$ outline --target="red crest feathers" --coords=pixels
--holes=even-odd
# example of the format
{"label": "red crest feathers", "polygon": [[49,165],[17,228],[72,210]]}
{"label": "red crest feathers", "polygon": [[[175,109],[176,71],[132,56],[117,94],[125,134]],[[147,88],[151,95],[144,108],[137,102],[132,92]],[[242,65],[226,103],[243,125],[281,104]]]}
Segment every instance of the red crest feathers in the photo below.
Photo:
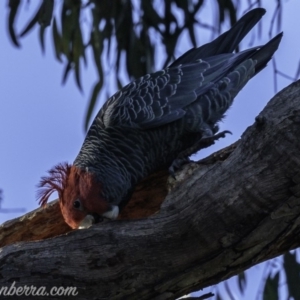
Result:
{"label": "red crest feathers", "polygon": [[46,176],[42,177],[40,182],[38,185],[39,189],[37,193],[37,197],[41,206],[45,206],[48,200],[48,199],[53,192],[57,191],[59,195],[60,198],[67,182],[67,179],[70,173],[71,165],[67,163],[60,163],[48,171],[49,176]]}

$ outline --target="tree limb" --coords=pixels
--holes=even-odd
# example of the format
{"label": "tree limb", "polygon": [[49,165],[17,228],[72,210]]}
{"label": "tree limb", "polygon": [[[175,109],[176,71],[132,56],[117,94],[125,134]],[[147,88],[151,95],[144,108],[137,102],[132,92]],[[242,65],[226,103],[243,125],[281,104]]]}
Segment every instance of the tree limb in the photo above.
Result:
{"label": "tree limb", "polygon": [[[279,255],[300,245],[300,143],[299,135],[300,127],[300,80],[282,91],[273,98],[257,118],[255,124],[247,129],[233,151],[225,150],[223,159],[211,157],[197,164],[193,163],[185,167],[177,176],[177,181],[168,178],[170,189],[158,213],[144,219],[109,221],[84,230],[75,230],[67,234],[36,242],[25,242],[13,244],[3,247],[0,254],[1,275],[0,280],[1,286],[8,286],[15,281],[17,286],[31,285],[44,286],[49,290],[54,286],[77,286],[78,292],[76,299],[175,299],[183,295],[220,282],[258,263]],[[52,221],[45,219],[43,224],[34,224],[42,227]],[[30,228],[31,232],[40,229]]]}

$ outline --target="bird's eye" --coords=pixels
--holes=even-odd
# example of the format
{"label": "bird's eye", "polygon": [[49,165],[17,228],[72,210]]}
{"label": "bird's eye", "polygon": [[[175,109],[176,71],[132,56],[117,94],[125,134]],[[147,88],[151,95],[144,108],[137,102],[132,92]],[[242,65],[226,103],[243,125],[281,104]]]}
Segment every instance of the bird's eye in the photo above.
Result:
{"label": "bird's eye", "polygon": [[78,199],[73,202],[73,207],[77,209],[78,209],[82,206],[81,205],[80,199],[79,201]]}

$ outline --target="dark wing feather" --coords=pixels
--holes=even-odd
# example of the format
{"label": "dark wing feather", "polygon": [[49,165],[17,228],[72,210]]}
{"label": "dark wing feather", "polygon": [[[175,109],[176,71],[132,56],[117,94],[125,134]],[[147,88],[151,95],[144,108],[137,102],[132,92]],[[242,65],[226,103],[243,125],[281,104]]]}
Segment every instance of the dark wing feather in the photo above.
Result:
{"label": "dark wing feather", "polygon": [[237,47],[242,40],[248,33],[256,24],[262,17],[266,13],[265,9],[261,8],[257,8],[250,11],[235,23],[231,29],[221,35],[213,41],[204,45],[200,47],[191,49],[185,53],[173,62],[169,67],[174,67],[183,64],[189,63],[201,58],[202,59],[212,56],[225,53],[232,53]]}
{"label": "dark wing feather", "polygon": [[96,118],[100,126],[104,127],[117,126],[146,129],[158,127],[180,119],[186,114],[185,108],[197,100],[202,107],[201,101],[205,101],[202,96],[212,91],[216,98],[222,96],[222,86],[228,103],[223,108],[228,108],[234,97],[250,78],[264,68],[278,47],[282,34],[278,35],[262,47],[256,47],[237,53],[227,53],[233,51],[241,40],[258,21],[265,12],[265,9],[255,9],[246,14],[228,31],[212,42],[201,47],[189,51],[178,59],[169,67],[161,71],[144,76],[126,86],[109,99],[100,111]]}
{"label": "dark wing feather", "polygon": [[197,100],[197,98],[205,93],[245,59],[254,53],[257,49],[252,49],[236,54],[223,54],[212,57],[189,64],[167,69],[142,77],[126,86],[109,99],[99,113],[99,117],[105,127],[114,126],[120,126],[146,129],[160,126],[182,118],[185,114],[184,108]]}

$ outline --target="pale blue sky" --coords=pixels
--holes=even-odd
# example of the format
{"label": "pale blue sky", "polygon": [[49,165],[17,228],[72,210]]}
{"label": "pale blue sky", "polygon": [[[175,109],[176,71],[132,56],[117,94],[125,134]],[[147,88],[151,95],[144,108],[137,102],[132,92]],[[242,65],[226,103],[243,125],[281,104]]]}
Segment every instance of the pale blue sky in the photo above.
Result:
{"label": "pale blue sky", "polygon": [[[3,197],[2,208],[25,208],[27,212],[39,207],[35,197],[37,184],[41,176],[45,175],[48,170],[57,163],[65,161],[72,162],[75,158],[82,144],[84,138],[83,123],[87,101],[90,96],[90,88],[96,82],[97,77],[92,64],[82,75],[84,93],[80,94],[71,77],[63,87],[61,83],[63,66],[54,60],[52,41],[48,35],[46,41],[46,54],[42,56],[38,40],[37,30],[21,40],[22,49],[18,49],[12,46],[7,34],[6,22],[7,16],[7,1],[2,1],[0,12],[0,38],[1,42],[0,71],[0,136],[1,140],[0,157],[0,187],[3,191]],[[274,94],[272,63],[252,80],[237,97],[225,120],[221,125],[221,129],[227,129],[233,132],[233,136],[228,136],[209,149],[201,153],[202,157],[237,140],[247,127],[253,124],[255,118]],[[300,23],[300,0],[291,0],[284,3],[282,26],[284,36],[276,57],[277,64],[282,72],[294,75],[297,68],[300,56],[300,37],[299,33]],[[257,45],[269,40],[268,34],[270,19],[273,14],[275,1],[262,1],[268,11],[263,20],[263,34],[261,40],[256,41]],[[23,28],[32,14],[32,9],[22,11],[18,19],[19,28]],[[16,217],[21,213],[0,214],[0,222]],[[179,44],[178,53],[182,53],[190,48],[188,42]],[[279,77],[279,90],[289,84],[288,80]],[[247,43],[243,43],[243,48],[248,47]],[[53,195],[51,199],[55,199],[57,195]],[[200,40],[204,42],[206,37]]]}

